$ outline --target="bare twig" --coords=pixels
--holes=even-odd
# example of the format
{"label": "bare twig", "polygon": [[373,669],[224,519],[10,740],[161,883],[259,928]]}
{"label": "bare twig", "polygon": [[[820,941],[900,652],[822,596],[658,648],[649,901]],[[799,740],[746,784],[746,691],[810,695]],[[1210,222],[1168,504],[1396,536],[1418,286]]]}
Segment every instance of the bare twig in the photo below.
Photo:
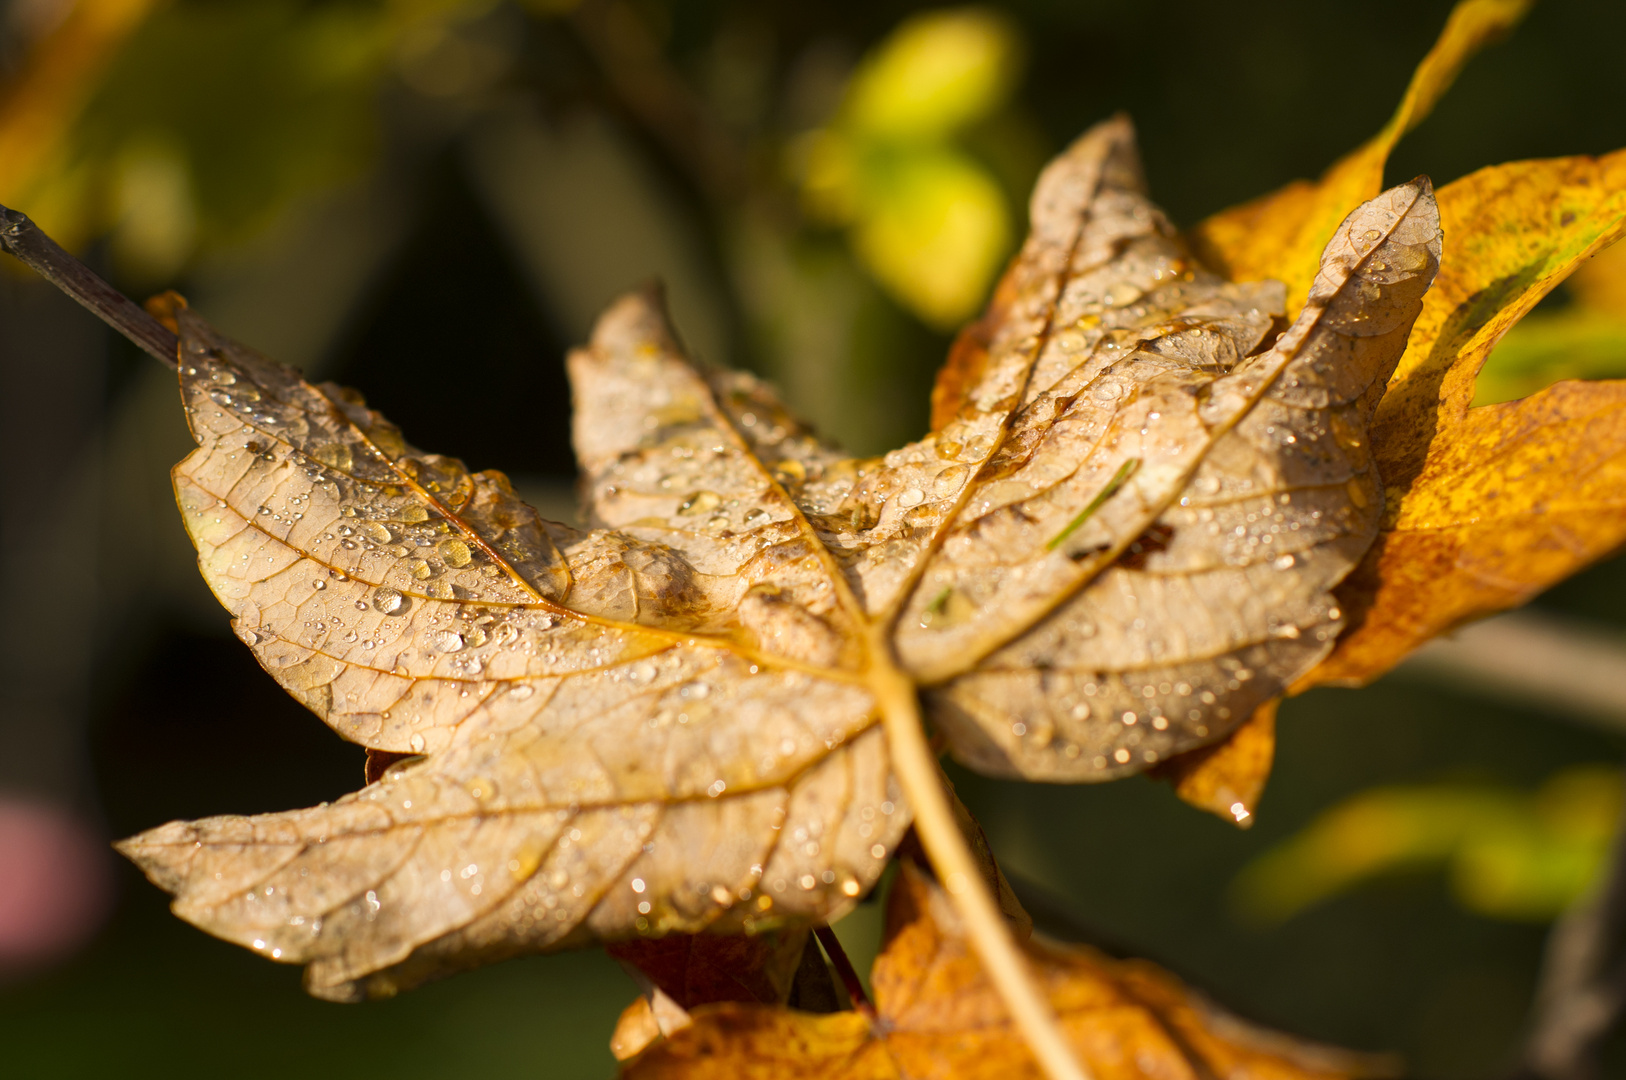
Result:
{"label": "bare twig", "polygon": [[1563,712],[1579,722],[1616,733],[1626,732],[1626,638],[1576,621],[1522,610],[1472,624],[1424,646],[1398,670],[1413,674]]}
{"label": "bare twig", "polygon": [[857,972],[832,928],[826,925],[815,928],[814,934],[840,979],[854,1010],[873,1021],[876,1016],[875,1010],[867,995]]}
{"label": "bare twig", "polygon": [[177,363],[178,338],[139,306],[119,292],[84,264],[56,244],[23,213],[0,206],[0,247],[56,286],[148,353],[173,369]]}
{"label": "bare twig", "polygon": [[1611,858],[1603,876],[1591,893],[1577,902],[1553,928],[1547,947],[1522,1064],[1518,1073],[1519,1080],[1597,1080],[1601,1075],[1600,1052],[1604,1041],[1626,1012],[1626,820],[1624,816],[1614,841]]}
{"label": "bare twig", "polygon": [[573,20],[577,34],[603,72],[620,102],[692,178],[703,195],[713,204],[722,205],[735,201],[746,193],[748,171],[743,150],[710,113],[684,77],[667,62],[660,45],[633,7],[622,0],[600,0],[580,6]]}

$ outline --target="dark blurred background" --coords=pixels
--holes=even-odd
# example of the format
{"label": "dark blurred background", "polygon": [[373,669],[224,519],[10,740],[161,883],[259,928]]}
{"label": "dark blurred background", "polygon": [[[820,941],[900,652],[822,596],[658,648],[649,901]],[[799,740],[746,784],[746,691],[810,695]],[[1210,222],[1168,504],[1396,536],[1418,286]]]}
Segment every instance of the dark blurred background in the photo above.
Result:
{"label": "dark blurred background", "polygon": [[[1153,194],[1181,225],[1321,169],[1379,130],[1452,7],[1447,0],[1347,4],[1047,1],[948,9],[878,0],[781,4],[655,0],[9,0],[0,22],[0,202],[23,209],[133,296],[175,287],[223,330],[314,375],[358,386],[421,446],[505,470],[550,517],[574,515],[563,354],[617,291],[659,275],[688,344],[704,360],[762,371],[822,430],[856,452],[880,452],[924,432],[931,374],[1023,233],[1026,191],[1045,160],[1088,125],[1122,109],[1137,121]],[[597,952],[506,963],[377,1004],[338,1007],[304,997],[297,972],[192,930],[105,842],[174,818],[287,809],[359,787],[363,760],[263,676],[198,578],[166,476],[190,445],[167,373],[10,264],[0,287],[0,1075],[38,1077],[610,1076],[608,1036],[634,985]],[[1244,1015],[1315,1039],[1404,1054],[1418,1078],[1498,1077],[1516,1058],[1551,922],[1594,881],[1616,820],[1626,710],[1493,686],[1417,664],[1361,691],[1315,691],[1284,706],[1276,773],[1250,832],[1198,813],[1153,781],[1056,788],[953,775],[1046,928],[1158,960]],[[1547,0],[1507,42],[1489,48],[1390,162],[1393,179],[1428,171],[1439,185],[1490,163],[1626,147],[1626,6],[1611,0]],[[1626,290],[1560,291],[1504,343],[1512,395],[1564,374],[1626,374]],[[1536,603],[1626,675],[1626,563],[1605,562]],[[878,922],[870,904],[838,928],[860,960],[873,954]],[[1545,332],[1583,316],[1596,333],[1555,361]]]}

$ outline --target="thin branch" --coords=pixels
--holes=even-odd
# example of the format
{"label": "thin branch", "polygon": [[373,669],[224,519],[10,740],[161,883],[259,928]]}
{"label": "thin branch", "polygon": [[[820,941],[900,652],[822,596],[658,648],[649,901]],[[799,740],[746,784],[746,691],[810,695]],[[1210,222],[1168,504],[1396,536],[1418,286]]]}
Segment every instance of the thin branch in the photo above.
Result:
{"label": "thin branch", "polygon": [[1576,903],[1552,929],[1544,958],[1531,1027],[1518,1077],[1522,1080],[1599,1080],[1602,1044],[1626,1012],[1626,820],[1624,816],[1615,836],[1610,862],[1593,891]]}
{"label": "thin branch", "polygon": [[833,966],[855,1010],[873,1022],[876,1018],[876,1012],[865,991],[859,976],[832,928],[827,925],[818,927],[814,931],[814,935]]}
{"label": "thin branch", "polygon": [[139,306],[115,289],[88,267],[56,244],[23,213],[0,206],[0,247],[56,286],[146,352],[171,368],[177,365],[178,338]]}
{"label": "thin branch", "polygon": [[716,120],[685,78],[667,62],[660,44],[631,5],[621,0],[599,0],[581,5],[572,21],[578,36],[601,69],[621,103],[691,177],[703,196],[715,206],[731,204],[746,194],[748,171],[743,150]]}
{"label": "thin branch", "polygon": [[1626,638],[1577,621],[1521,610],[1472,624],[1426,645],[1399,667],[1402,673],[1424,676],[1472,691],[1515,698],[1526,703],[1560,711],[1579,722],[1618,734],[1626,731]]}

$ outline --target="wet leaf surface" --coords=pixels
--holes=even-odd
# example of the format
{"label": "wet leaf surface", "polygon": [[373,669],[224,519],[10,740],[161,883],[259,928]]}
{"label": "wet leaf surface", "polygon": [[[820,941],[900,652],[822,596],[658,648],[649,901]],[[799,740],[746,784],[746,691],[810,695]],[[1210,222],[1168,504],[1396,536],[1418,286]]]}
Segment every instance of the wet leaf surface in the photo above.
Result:
{"label": "wet leaf surface", "polygon": [[220,336],[176,299],[158,305],[180,332],[180,385],[198,450],[175,470],[176,495],[206,578],[265,669],[337,732],[373,751],[374,781],[358,793],[307,811],[170,824],[123,843],[189,921],[284,962],[305,963],[311,992],[340,999],[387,995],[450,970],[521,953],[682,933],[755,931],[836,918],[871,887],[910,819],[879,723],[890,679],[913,679],[956,755],[986,772],[1095,781],[1132,773],[1224,735],[1327,653],[1343,621],[1331,591],[1372,542],[1382,506],[1365,424],[1439,263],[1439,226],[1427,180],[1402,185],[1353,211],[1330,243],[1306,308],[1283,330],[1280,284],[1231,284],[1201,269],[1145,194],[1129,123],[1116,119],[1091,130],[1045,172],[1034,195],[1032,236],[1003,281],[989,317],[957,349],[938,392],[936,431],[883,459],[851,460],[815,440],[752,378],[690,366],[651,293],[620,300],[569,362],[589,530],[541,521],[502,477],[416,448],[351,390],[321,386]]}

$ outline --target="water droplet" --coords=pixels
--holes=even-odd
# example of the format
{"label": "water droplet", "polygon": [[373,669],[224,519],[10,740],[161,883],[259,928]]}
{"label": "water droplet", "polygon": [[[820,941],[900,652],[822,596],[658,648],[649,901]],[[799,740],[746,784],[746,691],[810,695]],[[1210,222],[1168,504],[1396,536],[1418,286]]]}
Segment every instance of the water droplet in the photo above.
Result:
{"label": "water droplet", "polygon": [[424,580],[430,577],[432,572],[431,568],[425,560],[421,559],[413,559],[408,564],[410,573],[415,579]]}
{"label": "water droplet", "polygon": [[938,472],[933,480],[933,490],[940,497],[947,497],[958,493],[962,487],[969,473],[969,469],[961,465],[952,465]]}
{"label": "water droplet", "polygon": [[426,741],[424,736],[420,733],[415,733],[410,737],[409,746],[414,753],[423,753],[426,747]]}
{"label": "water droplet", "polygon": [[370,540],[380,544],[388,544],[392,539],[392,534],[386,526],[374,521],[368,521],[361,525],[359,531]]}
{"label": "water droplet", "polygon": [[907,508],[919,505],[924,499],[924,493],[918,489],[911,488],[900,493],[897,497],[897,505]]}
{"label": "water droplet", "polygon": [[329,467],[343,471],[349,471],[353,465],[353,455],[349,445],[342,443],[326,443],[318,446],[312,450],[311,455],[314,459]]}
{"label": "water droplet", "polygon": [[468,566],[472,559],[472,554],[468,545],[461,539],[452,538],[442,541],[438,546],[438,550],[442,558],[448,566],[455,568]]}
{"label": "water droplet", "polygon": [[376,610],[387,615],[394,614],[402,610],[406,600],[401,593],[387,587],[376,590],[373,600],[373,605]]}
{"label": "water droplet", "polygon": [[722,499],[717,493],[710,491],[701,491],[692,494],[680,504],[677,512],[681,515],[689,516],[709,513],[721,505]]}
{"label": "water droplet", "polygon": [[1275,559],[1273,563],[1274,568],[1278,570],[1287,570],[1292,568],[1296,563],[1296,557],[1292,554],[1284,554]]}
{"label": "water droplet", "polygon": [[432,647],[441,653],[454,653],[461,650],[465,644],[465,640],[462,634],[448,630],[443,630],[435,633],[431,640]]}
{"label": "water droplet", "polygon": [[992,436],[987,434],[977,434],[965,442],[960,458],[965,461],[980,461],[988,456],[993,450],[994,440]]}

